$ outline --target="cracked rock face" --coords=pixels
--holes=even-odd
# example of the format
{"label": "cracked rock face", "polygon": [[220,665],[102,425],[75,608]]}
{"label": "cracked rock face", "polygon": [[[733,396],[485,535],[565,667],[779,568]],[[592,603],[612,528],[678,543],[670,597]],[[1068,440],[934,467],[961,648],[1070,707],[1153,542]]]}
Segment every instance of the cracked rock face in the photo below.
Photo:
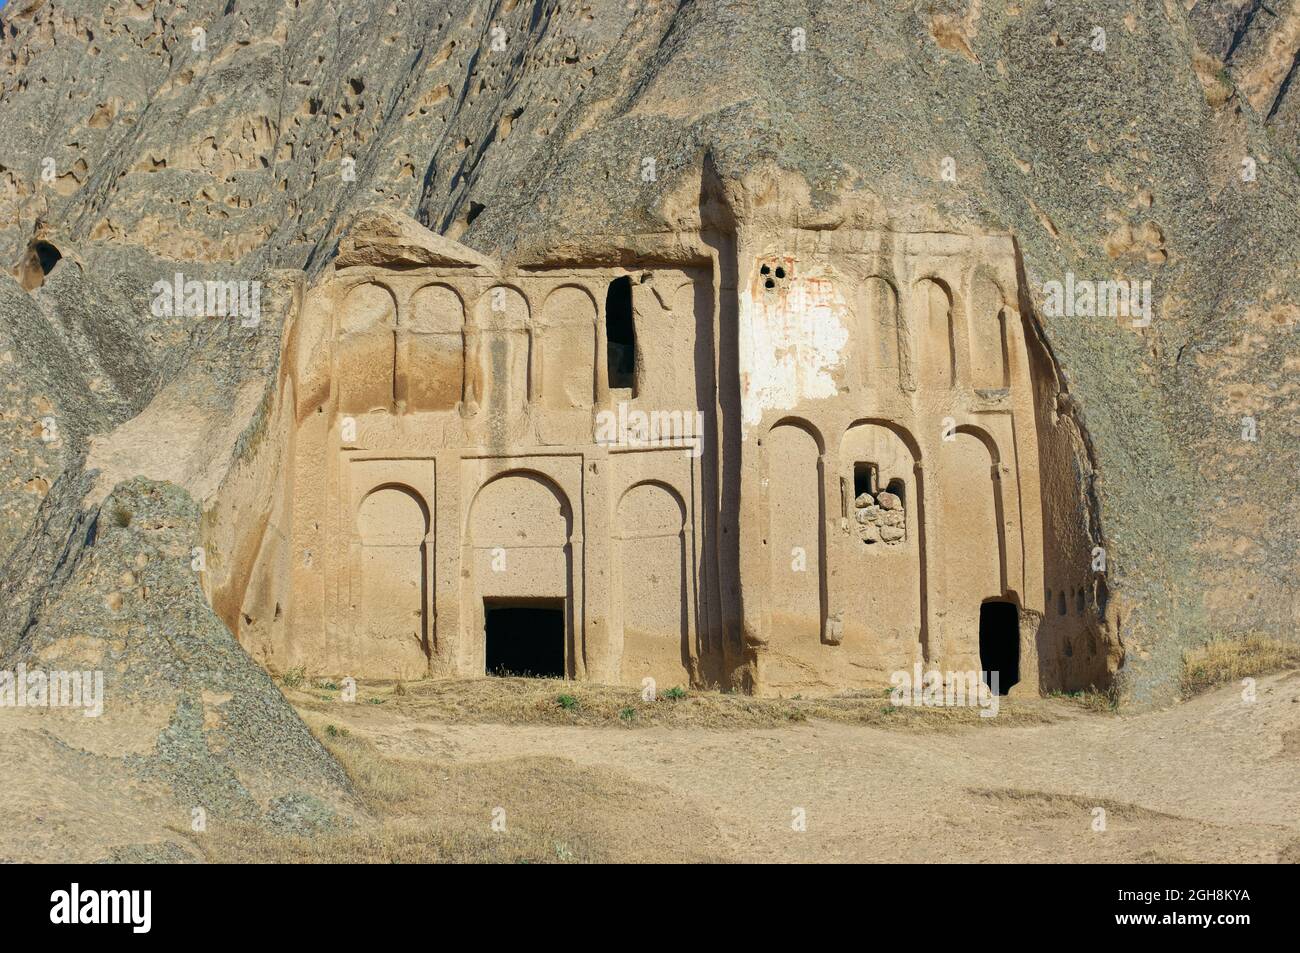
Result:
{"label": "cracked rock face", "polygon": [[[647,252],[687,265],[761,246],[778,222],[814,235],[1001,232],[1013,238],[1032,321],[1059,377],[1044,384],[1055,418],[1075,429],[1095,472],[1044,472],[1043,482],[1080,499],[1071,517],[1104,541],[1125,698],[1143,704],[1173,697],[1184,649],[1213,635],[1294,634],[1300,617],[1296,353],[1300,351],[1300,82],[1300,0],[890,3],[826,3],[804,13],[772,0],[687,4],[609,0],[553,3],[399,0],[387,4],[11,0],[0,16],[0,304],[0,665],[46,657],[108,659],[114,689],[150,698],[138,737],[94,769],[161,784],[183,806],[204,799],[242,817],[314,816],[292,806],[300,793],[346,811],[345,782],[205,601],[183,563],[219,486],[274,442],[283,314],[328,268],[381,262],[411,269],[463,261],[622,269]],[[157,309],[159,282],[264,281],[260,326]],[[1081,306],[1050,309],[1048,287],[1080,288],[1079,281],[1149,283],[1147,321]],[[897,548],[912,529],[884,491],[843,514],[872,549]],[[357,244],[342,239],[356,214],[375,205],[406,214],[460,250],[397,230]],[[718,281],[733,294],[745,277],[732,271]]]}

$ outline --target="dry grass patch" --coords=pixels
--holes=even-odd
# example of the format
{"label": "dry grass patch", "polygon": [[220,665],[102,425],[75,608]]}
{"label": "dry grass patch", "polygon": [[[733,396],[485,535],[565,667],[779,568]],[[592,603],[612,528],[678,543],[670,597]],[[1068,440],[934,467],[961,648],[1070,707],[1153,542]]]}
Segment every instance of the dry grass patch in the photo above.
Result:
{"label": "dry grass patch", "polygon": [[1181,687],[1183,697],[1188,698],[1223,684],[1234,683],[1248,677],[1257,677],[1281,670],[1300,667],[1300,645],[1285,642],[1257,635],[1252,635],[1241,640],[1219,639],[1185,653]]}
{"label": "dry grass patch", "polygon": [[1102,797],[1096,798],[1078,795],[1008,788],[968,788],[968,793],[977,798],[1014,806],[1023,810],[1026,815],[1038,818],[1057,818],[1090,817],[1096,808],[1103,808],[1110,817],[1131,821],[1180,820],[1174,815],[1152,810],[1138,805]]}
{"label": "dry grass patch", "polygon": [[209,863],[422,863],[709,862],[729,859],[715,824],[698,809],[664,789],[634,781],[615,770],[579,766],[566,759],[550,757],[518,758],[486,763],[443,763],[388,757],[368,741],[338,728],[317,733],[328,749],[340,761],[363,797],[369,816],[342,828],[312,837],[278,835],[252,825],[212,822],[205,834],[189,834],[189,840]]}
{"label": "dry grass patch", "polygon": [[[1059,708],[1040,698],[1000,699],[997,717],[981,718],[977,707],[939,708],[890,705],[889,689],[848,693],[824,698],[764,698],[713,691],[674,689],[660,691],[655,701],[644,701],[637,689],[583,682],[524,678],[479,678],[412,683],[366,682],[359,687],[356,705],[380,707],[422,721],[463,723],[530,724],[631,729],[648,727],[726,729],[758,729],[797,725],[813,719],[883,727],[931,730],[970,726],[1045,724],[1058,719]],[[318,690],[290,693],[291,701],[301,709],[320,712],[336,710],[333,692]]]}
{"label": "dry grass patch", "polygon": [[1192,60],[1193,69],[1202,87],[1206,101],[1213,108],[1217,108],[1225,104],[1232,96],[1235,90],[1230,76],[1223,62],[1199,50],[1194,50]]}
{"label": "dry grass patch", "polygon": [[1101,714],[1112,714],[1118,710],[1118,695],[1114,690],[1091,689],[1072,692],[1053,692],[1048,697],[1060,700],[1088,711]]}

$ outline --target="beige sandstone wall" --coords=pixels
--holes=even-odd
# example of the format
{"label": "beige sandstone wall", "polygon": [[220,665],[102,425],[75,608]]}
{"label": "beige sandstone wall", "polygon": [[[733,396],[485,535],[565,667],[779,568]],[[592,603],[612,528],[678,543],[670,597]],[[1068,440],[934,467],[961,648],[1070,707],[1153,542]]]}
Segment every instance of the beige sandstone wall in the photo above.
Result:
{"label": "beige sandstone wall", "polygon": [[[762,227],[740,229],[731,241],[703,241],[613,267],[535,262],[505,268],[409,222],[381,213],[358,222],[336,260],[286,320],[280,394],[246,478],[230,480],[211,519],[223,574],[209,583],[215,605],[249,650],[272,669],[372,678],[479,675],[485,673],[485,603],[563,606],[565,674],[609,683],[714,684],[777,694],[873,687],[917,663],[946,670],[980,670],[980,604],[1011,602],[1020,620],[1020,691],[1106,685],[1119,660],[1086,558],[1094,543],[1079,432],[1059,411],[1060,385],[1026,308],[1014,245],[1007,236]],[[621,277],[630,281],[636,340],[635,384],[612,388],[606,358],[606,294]],[[637,430],[640,411],[683,427],[655,444]]]}

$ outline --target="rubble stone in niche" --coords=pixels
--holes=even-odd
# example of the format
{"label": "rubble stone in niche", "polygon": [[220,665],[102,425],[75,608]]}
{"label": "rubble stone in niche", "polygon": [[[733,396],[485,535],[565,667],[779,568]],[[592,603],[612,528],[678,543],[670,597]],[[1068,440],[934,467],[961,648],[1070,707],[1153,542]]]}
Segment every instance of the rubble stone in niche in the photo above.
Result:
{"label": "rubble stone in niche", "polygon": [[867,544],[883,543],[888,546],[896,546],[906,539],[906,516],[900,497],[883,489],[874,497],[869,493],[861,493],[855,499],[855,520],[860,538]]}

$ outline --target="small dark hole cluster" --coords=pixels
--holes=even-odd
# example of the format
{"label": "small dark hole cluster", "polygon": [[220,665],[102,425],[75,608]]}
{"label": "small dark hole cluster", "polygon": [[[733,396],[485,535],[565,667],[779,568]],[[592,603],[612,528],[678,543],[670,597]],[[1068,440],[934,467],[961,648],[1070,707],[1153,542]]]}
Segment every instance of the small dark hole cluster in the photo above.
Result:
{"label": "small dark hole cluster", "polygon": [[778,281],[783,280],[786,276],[785,269],[781,266],[776,266],[775,269],[764,263],[760,268],[760,274],[764,279],[764,288],[770,290],[775,288]]}

